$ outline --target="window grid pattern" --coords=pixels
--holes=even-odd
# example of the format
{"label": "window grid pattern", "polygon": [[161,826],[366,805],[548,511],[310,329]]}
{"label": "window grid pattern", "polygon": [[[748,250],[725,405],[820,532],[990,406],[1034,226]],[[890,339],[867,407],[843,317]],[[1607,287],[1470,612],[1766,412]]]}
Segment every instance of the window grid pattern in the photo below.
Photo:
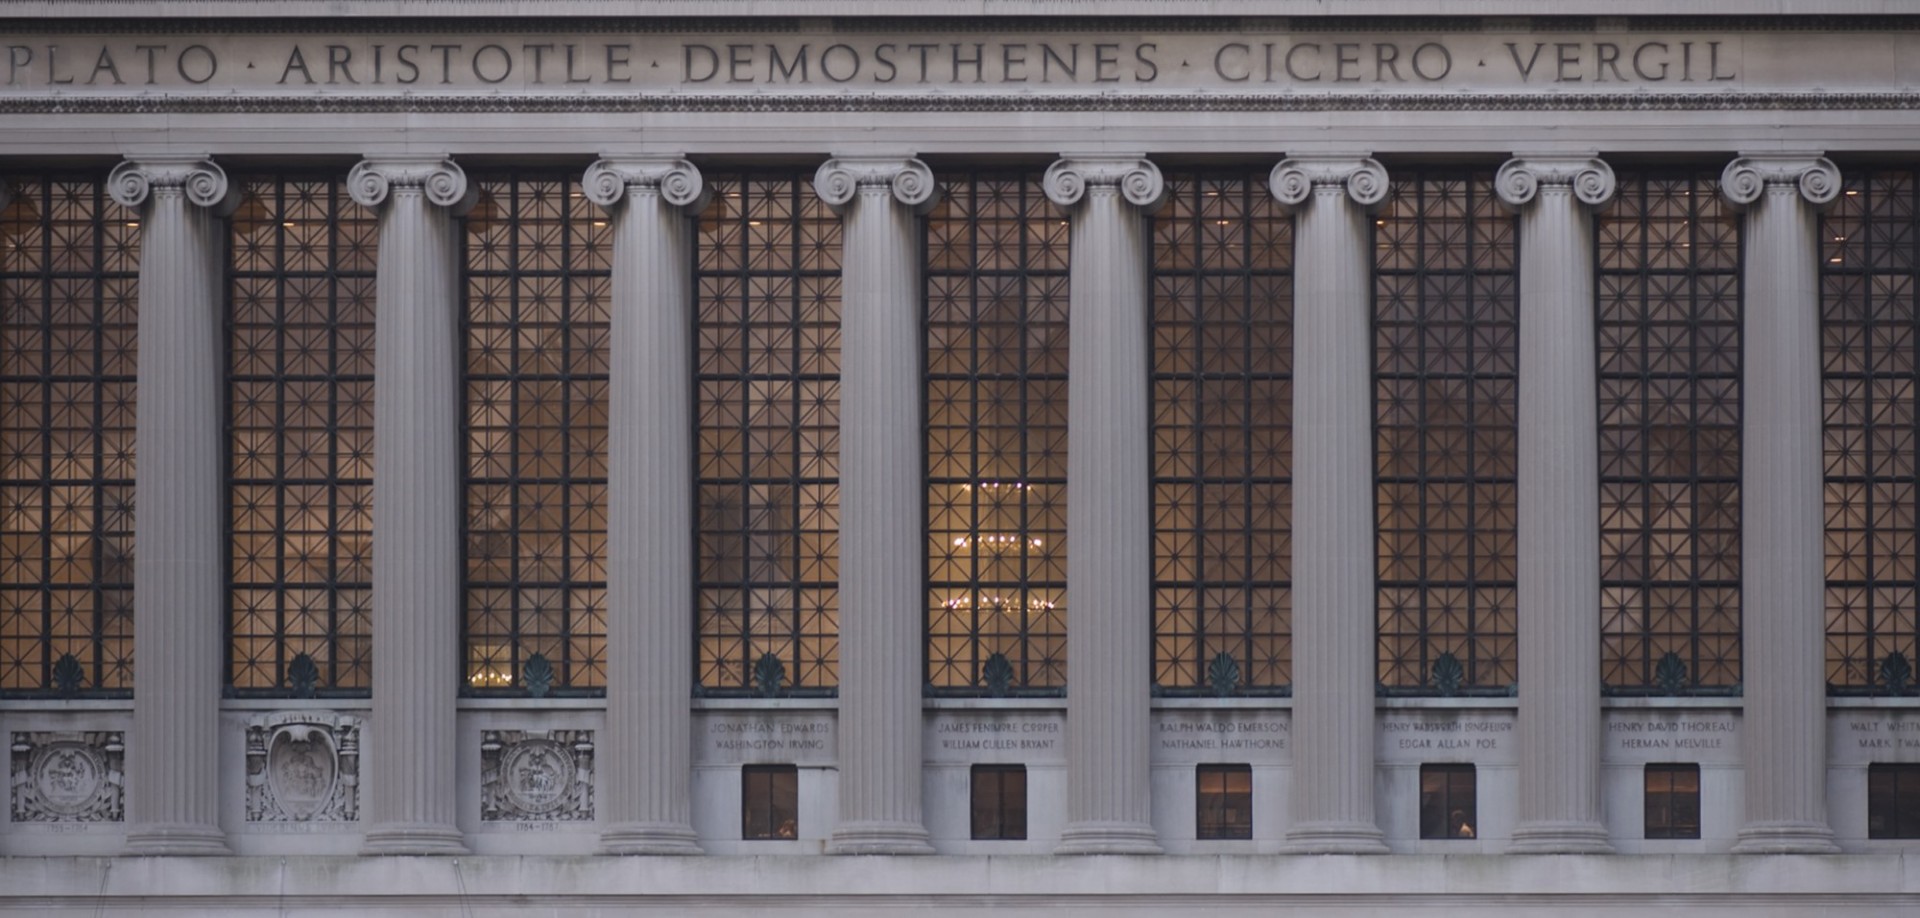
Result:
{"label": "window grid pattern", "polygon": [[797,766],[790,764],[746,765],[742,767],[742,838],[746,840],[792,840],[798,838],[797,812],[798,780]]}
{"label": "window grid pattern", "polygon": [[1064,688],[1066,677],[1066,553],[1068,226],[1043,195],[1038,174],[966,173],[949,178],[928,221],[926,331],[928,534],[927,678],[931,691],[944,694],[1049,694]]}
{"label": "window grid pattern", "polygon": [[132,689],[133,506],[138,215],[110,202],[100,179],[47,174],[20,178],[12,184],[13,200],[0,215],[0,692],[16,695],[51,694],[59,688],[58,663],[69,654],[80,667],[74,690],[90,694],[122,694]]}
{"label": "window grid pattern", "polygon": [[1741,305],[1738,218],[1720,198],[1717,178],[1707,174],[1622,171],[1616,199],[1598,223],[1598,369],[1600,432],[1603,683],[1614,693],[1673,691],[1679,676],[1668,655],[1685,667],[1683,692],[1727,692],[1740,682],[1740,437]]}
{"label": "window grid pattern", "polygon": [[697,471],[698,685],[708,694],[825,694],[837,687],[840,236],[840,222],[798,173],[710,176],[715,202],[701,215],[697,245]]}
{"label": "window grid pattern", "polygon": [[1678,764],[1647,764],[1644,770],[1644,837],[1648,839],[1698,839],[1700,835],[1700,777],[1698,764],[1682,763]]}
{"label": "window grid pattern", "polygon": [[974,840],[1022,840],[1027,838],[1027,773],[1024,765],[976,764],[970,768],[971,825],[970,837]]}
{"label": "window grid pattern", "polygon": [[[466,575],[465,690],[472,693],[520,693],[546,682],[554,693],[600,691],[605,677],[606,393],[611,229],[570,177],[509,173],[475,178],[481,200],[465,222]],[[551,667],[551,677],[526,669],[536,654]]]}
{"label": "window grid pattern", "polygon": [[[236,694],[364,693],[370,685],[371,532],[374,288],[378,225],[372,213],[351,203],[342,180],[270,174],[236,180],[244,198],[231,223],[227,335],[229,683]],[[312,686],[298,686],[289,668],[301,653],[315,665]]]}
{"label": "window grid pattern", "polygon": [[1375,357],[1378,679],[1388,692],[1501,692],[1517,680],[1515,544],[1517,321],[1516,218],[1500,206],[1492,188],[1493,173],[1412,172],[1401,172],[1375,228]]}
{"label": "window grid pattern", "polygon": [[1869,839],[1920,839],[1920,764],[1900,763],[1870,763],[1868,773],[1867,822]]}
{"label": "window grid pattern", "polygon": [[1475,766],[1471,764],[1425,764],[1420,767],[1420,838],[1436,840],[1472,839],[1477,837],[1477,787]]}
{"label": "window grid pattern", "polygon": [[1201,840],[1252,839],[1252,772],[1249,764],[1203,765],[1196,766],[1196,838]]}
{"label": "window grid pattern", "polygon": [[1920,311],[1916,310],[1915,282],[1920,270],[1920,223],[1916,216],[1920,178],[1913,170],[1849,172],[1841,197],[1823,221],[1823,355],[1826,524],[1826,655],[1829,686],[1839,692],[1867,692],[1885,684],[1881,668],[1895,652],[1916,666],[1916,580],[1920,570],[1916,533],[1916,438],[1920,416],[1916,408],[1916,349],[1920,347]]}
{"label": "window grid pattern", "polygon": [[1271,693],[1291,685],[1291,512],[1292,220],[1279,210],[1262,177],[1237,174],[1174,174],[1167,176],[1168,202],[1153,220],[1152,323],[1155,550],[1155,683],[1164,692]]}

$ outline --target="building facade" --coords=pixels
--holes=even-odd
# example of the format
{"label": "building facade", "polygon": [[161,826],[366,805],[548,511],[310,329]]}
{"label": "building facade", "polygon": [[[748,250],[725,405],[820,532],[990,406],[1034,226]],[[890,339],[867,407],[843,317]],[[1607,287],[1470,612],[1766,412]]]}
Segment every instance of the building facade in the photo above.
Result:
{"label": "building facade", "polygon": [[1720,0],[1687,17],[1654,3],[1415,2],[933,3],[902,9],[863,1],[48,3],[8,4],[0,129],[0,730],[9,739],[9,799],[0,835],[0,911],[431,914],[910,910],[1614,913],[1676,904],[1727,915],[1920,910],[1920,550],[1915,468],[1920,347],[1920,20],[1878,3]]}

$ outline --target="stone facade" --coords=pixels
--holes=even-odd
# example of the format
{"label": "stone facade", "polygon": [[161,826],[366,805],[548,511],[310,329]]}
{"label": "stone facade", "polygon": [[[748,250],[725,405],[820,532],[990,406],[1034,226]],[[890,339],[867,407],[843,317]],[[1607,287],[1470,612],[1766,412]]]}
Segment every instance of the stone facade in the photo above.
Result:
{"label": "stone facade", "polygon": [[[10,795],[0,846],[0,912],[268,914],[286,901],[321,900],[368,914],[502,913],[521,906],[718,914],[924,908],[1162,914],[1171,909],[1602,915],[1679,904],[1706,915],[1891,914],[1916,907],[1920,843],[1868,837],[1868,768],[1920,761],[1920,708],[1911,695],[1830,698],[1823,677],[1819,217],[1852,169],[1920,157],[1920,20],[1867,0],[1718,0],[1685,19],[1658,3],[1408,0],[1059,4],[1033,0],[904,8],[859,0],[597,2],[134,2],[49,0],[0,9],[0,209],[9,172],[62,162],[96,169],[140,238],[138,681],[129,693],[74,697],[78,683],[0,697],[0,731],[10,739]],[[286,162],[337,177],[378,223],[373,578],[372,692],[289,698],[221,692],[223,543],[219,231],[237,202],[227,176]],[[521,162],[567,169],[611,235],[605,691],[509,698],[460,695],[462,544],[458,235],[482,171]],[[1601,693],[1593,214],[1615,199],[1616,171],[1677,161],[1717,173],[1744,240],[1744,437],[1745,543],[1744,681],[1728,694]],[[1072,629],[1065,696],[947,697],[924,691],[925,503],[921,224],[945,178],[984,162],[1031,170],[1069,233]],[[838,694],[706,698],[692,690],[693,256],[714,175],[765,164],[805,168],[840,234]],[[1469,159],[1484,167],[1519,233],[1518,676],[1499,691],[1396,696],[1378,691],[1372,309],[1376,220],[1398,171]],[[1154,686],[1148,246],[1172,170],[1228,162],[1257,171],[1292,232],[1292,678],[1288,691],[1178,695]],[[1026,838],[975,839],[968,791],[974,765],[1025,765]],[[1643,773],[1662,762],[1699,766],[1699,837],[1647,838]],[[1423,767],[1474,765],[1479,810],[1470,838],[1422,838]],[[1246,764],[1253,810],[1247,839],[1200,838],[1197,768]],[[763,838],[744,833],[743,770],[793,765],[795,829]]]}

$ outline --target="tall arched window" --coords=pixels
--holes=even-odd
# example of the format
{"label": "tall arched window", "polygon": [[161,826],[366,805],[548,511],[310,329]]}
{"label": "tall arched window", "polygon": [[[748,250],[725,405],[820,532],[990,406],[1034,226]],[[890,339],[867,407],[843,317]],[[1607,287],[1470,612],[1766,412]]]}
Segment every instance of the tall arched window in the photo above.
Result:
{"label": "tall arched window", "polygon": [[1609,690],[1678,692],[1729,688],[1740,682],[1740,295],[1738,222],[1719,194],[1716,172],[1621,170],[1616,200],[1600,216],[1598,236],[1598,350],[1601,496],[1602,678]]}
{"label": "tall arched window", "polygon": [[1848,171],[1844,193],[1823,222],[1823,337],[1825,408],[1827,657],[1829,686],[1844,692],[1884,688],[1903,679],[1911,686],[1916,665],[1916,589],[1920,587],[1920,493],[1916,492],[1916,437],[1920,437],[1920,309],[1916,309],[1915,283],[1920,279],[1920,175],[1910,169]]}
{"label": "tall arched window", "polygon": [[1038,173],[959,173],[946,178],[939,205],[928,218],[926,333],[928,589],[927,680],[935,692],[1000,694],[1058,689],[1066,682],[1067,223],[1042,194]]}
{"label": "tall arched window", "polygon": [[235,178],[243,199],[231,222],[227,346],[229,550],[228,565],[229,683],[237,693],[302,694],[367,690],[370,684],[374,275],[378,234],[375,214],[352,203],[340,178],[261,174]]}
{"label": "tall arched window", "polygon": [[527,682],[547,681],[554,692],[598,690],[604,687],[608,284],[611,231],[603,214],[583,197],[574,175],[515,173],[474,176],[480,199],[465,225],[466,553],[465,679],[468,692],[527,691]]}
{"label": "tall arched window", "polygon": [[1376,219],[1375,370],[1379,680],[1388,690],[1443,693],[1504,689],[1516,682],[1515,520],[1517,364],[1516,218],[1500,206],[1492,189],[1493,172],[1396,170],[1390,202]]}
{"label": "tall arched window", "polygon": [[43,174],[14,180],[12,201],[0,216],[0,692],[59,694],[132,689],[132,577],[138,215],[108,201],[101,177]]}
{"label": "tall arched window", "polygon": [[698,685],[708,693],[803,693],[829,691],[838,683],[838,462],[840,223],[799,173],[708,176],[714,200],[700,218],[697,239],[696,405]]}
{"label": "tall arched window", "polygon": [[1233,172],[1167,173],[1168,203],[1154,216],[1152,286],[1155,645],[1155,682],[1162,690],[1257,693],[1291,685],[1291,649],[1292,219],[1279,211],[1262,174]]}

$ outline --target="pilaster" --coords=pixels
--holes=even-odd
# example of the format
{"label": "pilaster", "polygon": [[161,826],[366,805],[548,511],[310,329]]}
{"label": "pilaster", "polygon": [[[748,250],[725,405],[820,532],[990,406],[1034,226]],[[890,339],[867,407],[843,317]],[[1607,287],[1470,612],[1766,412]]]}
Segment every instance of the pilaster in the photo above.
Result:
{"label": "pilaster", "polygon": [[107,191],[118,204],[140,210],[141,248],[138,295],[139,360],[136,423],[134,628],[139,660],[135,670],[134,725],[128,751],[128,846],[135,855],[221,855],[229,852],[219,821],[219,712],[224,670],[223,381],[223,219],[238,203],[222,169],[201,154],[129,157],[110,173]]}
{"label": "pilaster", "polygon": [[365,158],[349,173],[348,190],[356,204],[379,210],[374,414],[373,677],[372,721],[365,755],[368,793],[366,851],[372,854],[458,854],[467,851],[457,821],[455,712],[460,675],[460,624],[463,606],[461,559],[461,367],[458,215],[472,206],[475,196],[459,166],[439,155]]}
{"label": "pilaster", "polygon": [[1166,190],[1158,167],[1138,155],[1069,155],[1055,162],[1044,175],[1043,191],[1071,219],[1070,260],[1068,574],[1071,616],[1068,638],[1068,821],[1056,854],[1160,853],[1151,819],[1149,787],[1152,527],[1150,512],[1147,217],[1163,203]]}
{"label": "pilaster", "polygon": [[1354,511],[1373,506],[1371,302],[1373,254],[1367,216],[1388,194],[1386,171],[1376,160],[1357,155],[1296,156],[1278,163],[1269,178],[1273,196],[1295,214],[1294,324],[1293,531],[1293,672],[1294,677],[1292,815],[1287,848],[1298,853],[1383,853],[1387,850],[1376,822],[1373,792],[1376,649],[1375,548],[1372,514]]}
{"label": "pilaster", "polygon": [[692,220],[709,198],[698,169],[679,156],[606,156],[589,167],[582,182],[586,198],[606,209],[614,224],[609,348],[607,722],[602,764],[608,823],[601,836],[602,851],[615,854],[700,854],[691,822],[691,699],[694,600],[693,565],[693,365]]}
{"label": "pilaster", "polygon": [[1518,853],[1610,853],[1598,792],[1601,745],[1598,409],[1594,300],[1593,210],[1612,198],[1616,185],[1609,165],[1594,157],[1521,157],[1509,160],[1496,175],[1495,189],[1503,203],[1519,212],[1519,346],[1517,580],[1519,615],[1519,821],[1509,850]]}
{"label": "pilaster", "polygon": [[924,614],[924,522],[920,310],[925,294],[921,278],[918,220],[936,201],[932,172],[917,158],[895,157],[834,157],[819,167],[814,180],[815,192],[843,218],[841,324],[839,821],[827,850],[837,854],[932,854],[923,818],[921,767]]}
{"label": "pilaster", "polygon": [[1745,822],[1734,850],[1739,853],[1836,853],[1826,813],[1826,746],[1823,453],[1818,211],[1840,194],[1840,175],[1833,163],[1816,153],[1744,154],[1725,167],[1720,190],[1733,205],[1744,209],[1742,384],[1742,641]]}

